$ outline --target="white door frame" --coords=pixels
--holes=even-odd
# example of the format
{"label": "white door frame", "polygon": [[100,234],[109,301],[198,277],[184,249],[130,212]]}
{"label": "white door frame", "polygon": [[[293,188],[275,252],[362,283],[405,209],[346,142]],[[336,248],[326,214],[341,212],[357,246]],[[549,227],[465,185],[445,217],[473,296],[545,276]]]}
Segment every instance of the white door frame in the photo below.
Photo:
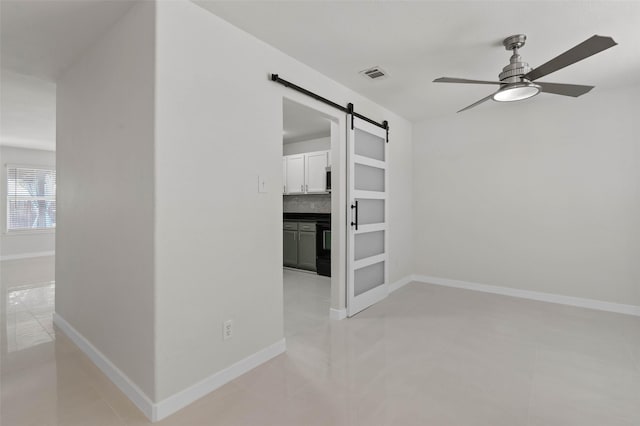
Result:
{"label": "white door frame", "polygon": [[[347,136],[345,131],[347,123],[347,114],[298,92],[288,90],[283,94],[280,107],[282,113],[282,105],[285,99],[302,105],[316,111],[330,120],[331,128],[331,147],[330,151],[331,159],[332,186],[331,199],[331,228],[332,233],[331,254],[331,299],[329,317],[338,320],[346,318],[346,259],[347,233],[345,221],[347,214],[346,190],[347,186],[347,161],[346,156]],[[281,124],[283,122],[281,114]]]}

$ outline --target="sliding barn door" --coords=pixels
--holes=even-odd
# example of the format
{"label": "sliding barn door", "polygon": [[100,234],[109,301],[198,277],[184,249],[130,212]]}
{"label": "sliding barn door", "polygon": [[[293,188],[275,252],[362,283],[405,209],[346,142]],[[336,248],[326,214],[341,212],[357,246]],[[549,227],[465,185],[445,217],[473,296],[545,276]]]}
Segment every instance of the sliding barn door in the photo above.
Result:
{"label": "sliding barn door", "polygon": [[352,129],[349,125],[348,136],[348,174],[347,193],[350,213],[348,214],[347,267],[347,316],[352,316],[386,297],[388,293],[388,204],[387,200],[388,180],[386,130],[354,117]]}

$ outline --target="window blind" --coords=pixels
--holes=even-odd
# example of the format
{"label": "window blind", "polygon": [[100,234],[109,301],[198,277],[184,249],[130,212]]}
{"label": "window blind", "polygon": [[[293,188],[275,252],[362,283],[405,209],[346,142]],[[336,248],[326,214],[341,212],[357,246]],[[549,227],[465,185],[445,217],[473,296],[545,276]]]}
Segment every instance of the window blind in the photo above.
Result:
{"label": "window blind", "polygon": [[56,220],[56,171],[50,169],[7,166],[7,231],[49,229],[55,228]]}

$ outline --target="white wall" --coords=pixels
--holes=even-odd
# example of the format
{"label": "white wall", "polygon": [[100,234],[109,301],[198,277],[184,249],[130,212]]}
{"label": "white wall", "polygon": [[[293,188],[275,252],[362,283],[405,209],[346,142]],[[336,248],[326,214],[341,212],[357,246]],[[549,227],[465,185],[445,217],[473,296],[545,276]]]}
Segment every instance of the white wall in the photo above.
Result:
{"label": "white wall", "polygon": [[57,125],[58,187],[56,261],[56,312],[101,352],[150,398],[154,398],[155,384],[153,243],[154,239],[154,2],[140,2],[72,65],[61,77],[58,83]]}
{"label": "white wall", "polygon": [[[341,104],[354,103],[357,111],[378,120],[389,120],[391,128],[390,157],[391,202],[390,211],[391,255],[390,275],[392,281],[411,274],[411,125],[405,120],[332,81],[190,2],[159,2],[157,27],[156,148],[156,319],[158,366],[157,397],[161,399],[173,394],[281,339],[283,335],[281,246],[282,196],[282,100],[293,91],[268,80],[269,73],[274,72]],[[221,334],[222,321],[231,318],[235,323],[235,337],[223,342]],[[257,193],[257,175],[266,177],[268,193]],[[187,218],[183,206],[190,206]]]}
{"label": "white wall", "polygon": [[292,155],[310,152],[330,150],[331,148],[331,137],[326,137],[324,138],[318,138],[295,142],[287,143],[283,144],[283,155]]}
{"label": "white wall", "polygon": [[419,274],[640,306],[640,88],[636,87],[618,91],[604,92],[597,89],[578,99],[542,95],[527,102],[508,104],[487,103],[465,112],[421,123],[414,127],[415,271]]}
{"label": "white wall", "polygon": [[389,182],[388,198],[389,202],[389,261],[390,265],[389,272],[390,283],[396,282],[414,273],[414,256],[413,247],[414,231],[413,190],[414,186],[413,175],[413,125],[407,122],[403,124],[397,120],[394,124],[389,120],[390,126],[389,135],[388,158]]}
{"label": "white wall", "polygon": [[28,75],[19,74],[6,69],[0,69],[0,76],[0,136],[0,145],[55,151],[56,120],[56,86],[54,82],[42,80]]}
{"label": "white wall", "polygon": [[7,172],[6,165],[43,166],[56,169],[56,152],[50,151],[18,148],[2,146],[0,150],[0,162],[2,166],[0,180],[0,222],[2,229],[2,236],[0,244],[0,258],[20,256],[35,254],[52,253],[55,249],[55,230],[24,231],[8,233],[6,228],[7,220]]}

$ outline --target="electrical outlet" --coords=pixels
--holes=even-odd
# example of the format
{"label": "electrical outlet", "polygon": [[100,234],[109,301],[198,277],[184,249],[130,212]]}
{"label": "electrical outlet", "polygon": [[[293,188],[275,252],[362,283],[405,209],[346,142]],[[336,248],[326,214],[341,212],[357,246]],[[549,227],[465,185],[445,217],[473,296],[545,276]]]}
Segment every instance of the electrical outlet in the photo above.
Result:
{"label": "electrical outlet", "polygon": [[233,335],[233,324],[232,320],[228,320],[223,322],[223,340],[225,340],[230,339]]}

